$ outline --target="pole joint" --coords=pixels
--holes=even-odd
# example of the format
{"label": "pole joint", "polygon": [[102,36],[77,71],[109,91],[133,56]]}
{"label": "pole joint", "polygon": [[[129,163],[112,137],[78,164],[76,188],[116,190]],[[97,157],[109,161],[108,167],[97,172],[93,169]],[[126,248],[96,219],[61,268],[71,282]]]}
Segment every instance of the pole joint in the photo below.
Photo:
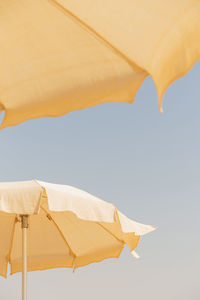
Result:
{"label": "pole joint", "polygon": [[28,215],[20,215],[21,221],[21,228],[28,228]]}

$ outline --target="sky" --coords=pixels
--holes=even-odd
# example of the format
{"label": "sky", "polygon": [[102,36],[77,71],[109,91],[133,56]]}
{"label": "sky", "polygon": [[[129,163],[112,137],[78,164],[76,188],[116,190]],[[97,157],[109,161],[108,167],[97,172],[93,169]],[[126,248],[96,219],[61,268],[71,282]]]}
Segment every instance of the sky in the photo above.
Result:
{"label": "sky", "polygon": [[[137,250],[141,259],[134,259],[126,248],[119,259],[110,259],[81,268],[72,273],[72,269],[58,269],[28,273],[28,300],[36,299],[61,300],[67,299],[104,300],[110,299],[165,300],[200,300],[199,270],[200,260],[200,241],[199,237],[200,223],[200,156],[200,120],[199,116],[200,106],[200,62],[198,62],[187,75],[172,84],[165,94],[163,106],[164,114],[159,113],[155,86],[151,78],[147,78],[139,91],[133,104],[121,103],[110,103],[71,113],[59,118],[44,118],[30,121],[0,131],[0,181],[11,181],[37,179],[54,183],[68,184],[80,188],[116,205],[119,210],[135,221],[158,226],[157,230],[143,237]],[[21,274],[15,274],[5,279],[0,277],[0,289],[1,299],[21,299]]]}

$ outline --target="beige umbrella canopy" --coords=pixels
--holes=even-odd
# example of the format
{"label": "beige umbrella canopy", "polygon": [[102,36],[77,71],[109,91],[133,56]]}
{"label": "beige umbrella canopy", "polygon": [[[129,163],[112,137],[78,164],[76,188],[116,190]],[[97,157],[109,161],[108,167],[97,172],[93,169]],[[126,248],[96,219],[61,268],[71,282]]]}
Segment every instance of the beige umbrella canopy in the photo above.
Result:
{"label": "beige umbrella canopy", "polygon": [[119,257],[124,245],[128,245],[132,254],[137,257],[137,255],[134,251],[139,242],[140,236],[152,231],[156,228],[155,227],[134,222],[118,211],[114,205],[103,201],[83,191],[70,186],[51,184],[35,180],[31,181],[6,183],[0,183],[0,275],[6,277],[7,273],[7,266],[10,262],[11,270],[11,274],[22,271],[23,295],[22,299],[26,300],[26,271],[41,270],[53,268],[65,267],[74,269],[94,262],[98,262],[106,258]]}
{"label": "beige umbrella canopy", "polygon": [[194,0],[169,0],[165,1],[153,0],[30,0],[0,0],[0,110],[5,110],[5,115],[1,128],[14,125],[30,119],[48,116],[59,116],[72,111],[107,102],[132,102],[138,89],[146,77],[150,75],[155,82],[158,93],[160,110],[162,110],[162,96],[169,85],[176,79],[185,74],[200,57],[200,1]]}

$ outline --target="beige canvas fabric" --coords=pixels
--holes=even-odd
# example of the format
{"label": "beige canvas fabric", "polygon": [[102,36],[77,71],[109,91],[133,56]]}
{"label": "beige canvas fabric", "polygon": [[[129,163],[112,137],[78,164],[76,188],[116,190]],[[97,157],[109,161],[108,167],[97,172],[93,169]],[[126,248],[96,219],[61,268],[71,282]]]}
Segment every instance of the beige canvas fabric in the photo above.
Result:
{"label": "beige canvas fabric", "polygon": [[73,187],[55,184],[51,184],[35,180],[26,182],[4,183],[0,183],[0,240],[1,244],[0,251],[0,275],[6,277],[8,262],[11,266],[11,274],[21,271],[21,252],[22,236],[20,219],[21,214],[29,215],[28,242],[28,271],[62,267],[76,268],[93,262],[97,262],[109,257],[119,257],[124,245],[128,245],[134,257],[138,257],[134,250],[138,244],[141,235],[153,231],[155,227],[138,223],[131,220],[118,211],[114,205],[101,200],[85,192]]}
{"label": "beige canvas fabric", "polygon": [[170,0],[166,1],[152,0],[84,0],[0,0],[0,110],[5,110],[5,116],[1,128],[14,125],[27,120],[47,116],[59,116],[72,111],[107,102],[132,102],[138,89],[146,77],[150,75],[155,82],[159,97],[159,106],[162,111],[162,97],[167,87],[176,79],[185,74],[200,57],[200,2],[196,0]]}

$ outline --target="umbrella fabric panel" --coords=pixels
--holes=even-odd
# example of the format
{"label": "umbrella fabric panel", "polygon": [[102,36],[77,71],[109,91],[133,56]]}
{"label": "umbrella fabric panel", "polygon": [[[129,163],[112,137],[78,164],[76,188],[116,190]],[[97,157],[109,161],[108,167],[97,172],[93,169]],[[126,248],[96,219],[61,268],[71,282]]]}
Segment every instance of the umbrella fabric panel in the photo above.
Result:
{"label": "umbrella fabric panel", "polygon": [[77,217],[84,220],[101,222],[114,223],[119,223],[121,230],[125,233],[130,233],[134,232],[136,236],[143,235],[154,230],[155,228],[154,226],[146,225],[133,221],[117,210],[115,206],[112,203],[106,202],[86,192],[76,188],[70,186],[57,184],[53,184],[40,181],[36,180],[44,189],[43,194],[43,198],[46,202],[45,203],[45,207],[51,211],[55,211],[59,212],[66,211],[71,211],[76,214]]}
{"label": "umbrella fabric panel", "polygon": [[[104,259],[119,257],[126,242],[130,247],[132,251],[138,244],[140,237],[133,234],[124,234],[121,230],[121,225],[118,223],[100,223],[78,219],[76,215],[71,212],[52,212],[47,209],[47,204],[43,203],[39,215],[29,216],[28,243],[28,263],[27,267],[28,271],[41,270],[62,267],[75,268],[87,265],[91,263],[98,262]],[[22,241],[21,225],[19,220],[15,222],[14,231],[11,232],[9,246],[9,262],[11,265],[11,274],[22,271],[21,261]],[[13,222],[11,228],[13,230]]]}
{"label": "umbrella fabric panel", "polygon": [[15,182],[6,182],[0,183],[0,211],[9,212],[7,213],[24,214],[34,214],[38,213],[39,208],[41,199],[42,197],[43,189],[36,181],[32,180],[31,181]]}
{"label": "umbrella fabric panel", "polygon": [[84,191],[74,187],[65,185],[56,184],[48,183],[40,181],[36,181],[45,189],[43,192],[43,198],[48,199],[48,207],[50,211],[55,211],[59,212],[64,211],[71,211],[75,213],[79,218],[86,220],[95,221],[114,222],[115,218],[115,211],[116,209],[114,205],[108,202],[106,202]]}
{"label": "umbrella fabric panel", "polygon": [[118,257],[123,249],[124,243],[111,234],[95,222],[86,221],[78,219],[74,214],[70,212],[59,213],[55,213],[49,212],[53,220],[61,230],[63,235],[67,241],[71,249],[75,256],[74,264],[74,268],[86,265],[90,263],[97,262],[107,258]]}
{"label": "umbrella fabric panel", "polygon": [[100,222],[99,224],[106,230],[118,239],[122,241],[123,243],[128,245],[131,251],[133,251],[138,245],[140,238],[140,236],[135,234],[134,232],[128,233],[124,233],[122,230],[121,225],[119,222],[111,223]]}
{"label": "umbrella fabric panel", "polygon": [[59,5],[69,14],[71,14],[96,34],[101,37],[104,42],[107,41],[117,51],[124,55],[126,60],[146,71],[148,75],[151,75],[156,85],[159,96],[159,105],[161,110],[163,93],[172,82],[187,72],[192,65],[200,58],[200,2],[195,0],[170,0],[166,1],[152,0],[117,0],[88,0],[84,1],[84,6],[82,0],[51,0]]}
{"label": "umbrella fabric panel", "polygon": [[[28,271],[41,270],[61,267],[76,268],[108,258],[118,258],[126,242],[130,247],[132,251],[138,244],[140,237],[133,234],[124,234],[121,230],[121,225],[118,223],[92,222],[78,219],[72,212],[52,212],[48,211],[47,204],[43,203],[41,207],[39,215],[35,215],[29,216],[28,243],[28,263],[27,267]],[[5,277],[7,273],[7,263],[9,262],[11,266],[11,274],[22,271],[21,259],[22,243],[22,237],[21,224],[18,217],[11,214],[0,212],[0,224],[4,224],[0,233],[0,239],[6,241],[1,248],[0,257],[1,257],[0,274]]]}
{"label": "umbrella fabric panel", "polygon": [[17,124],[26,120],[46,116],[59,116],[71,111],[88,107],[110,101],[132,101],[138,88],[147,74],[138,67],[131,65],[110,47],[69,15],[49,1],[45,0],[9,0],[5,2],[1,0],[0,23],[0,63],[1,67],[0,76],[0,102],[2,107],[6,112],[1,128]]}
{"label": "umbrella fabric panel", "polygon": [[115,208],[113,204],[104,201],[86,192],[70,186],[65,185],[53,184],[35,180],[29,181],[0,183],[0,211],[11,213],[32,215],[33,214],[38,214],[39,212],[42,199],[47,199],[49,209],[53,211],[73,211],[80,218],[92,221],[101,221],[114,222]]}
{"label": "umbrella fabric panel", "polygon": [[134,235],[144,235],[150,232],[151,231],[155,230],[156,228],[155,226],[151,226],[139,223],[134,221],[130,219],[119,211],[116,211],[116,218],[120,220],[119,221],[121,225],[122,230],[124,233],[128,233],[133,232],[136,234]]}
{"label": "umbrella fabric panel", "polygon": [[13,233],[15,222],[15,215],[9,214],[2,212],[0,212],[0,275],[6,277],[7,271],[7,265],[10,258],[10,254],[12,245],[12,241]]}
{"label": "umbrella fabric panel", "polygon": [[[40,214],[36,216],[29,216],[28,241],[27,271],[40,270],[63,267],[72,267],[73,263],[74,257],[70,249],[67,244],[62,235],[57,228],[49,219],[46,213],[42,210],[40,210]],[[15,226],[13,242],[12,249],[10,257],[11,270],[11,274],[22,271],[21,259],[22,243],[22,234],[21,225],[18,221]]]}
{"label": "umbrella fabric panel", "polygon": [[88,221],[80,219],[73,213],[68,211],[66,212],[53,212],[48,209],[47,201],[43,201],[42,206],[46,213],[51,216],[52,220],[60,229],[70,248],[75,257],[74,264],[74,268],[86,265],[93,262],[97,262],[107,258],[115,257],[119,257],[124,246],[126,243],[132,252],[138,245],[140,239],[140,235],[135,236],[134,232],[130,233],[123,233],[121,225],[117,214],[115,222],[111,223],[105,222],[98,222]]}

